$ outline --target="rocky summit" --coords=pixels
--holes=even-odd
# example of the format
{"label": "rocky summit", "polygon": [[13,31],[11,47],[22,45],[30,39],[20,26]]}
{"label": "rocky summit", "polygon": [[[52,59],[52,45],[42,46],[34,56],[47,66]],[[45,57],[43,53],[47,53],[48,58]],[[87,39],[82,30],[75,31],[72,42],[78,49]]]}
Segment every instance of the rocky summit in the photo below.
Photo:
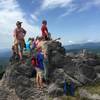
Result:
{"label": "rocky summit", "polygon": [[24,62],[25,63],[22,63],[18,61],[12,60],[9,64],[6,69],[6,71],[3,76],[1,81],[0,82],[0,100],[50,100],[47,98],[51,97],[53,98],[57,97],[65,95],[64,94],[63,89],[64,85],[64,81],[70,81],[74,83],[75,85],[75,87],[82,86],[86,84],[93,84],[96,82],[100,81],[100,59],[97,55],[84,51],[77,54],[67,53],[66,52],[66,51],[62,45],[59,41],[48,41],[45,45],[47,46],[47,50],[48,58],[49,63],[47,67],[48,69],[48,82],[43,89],[44,90],[40,90],[36,88],[35,78],[33,77],[32,76],[32,72],[31,57],[25,57]]}

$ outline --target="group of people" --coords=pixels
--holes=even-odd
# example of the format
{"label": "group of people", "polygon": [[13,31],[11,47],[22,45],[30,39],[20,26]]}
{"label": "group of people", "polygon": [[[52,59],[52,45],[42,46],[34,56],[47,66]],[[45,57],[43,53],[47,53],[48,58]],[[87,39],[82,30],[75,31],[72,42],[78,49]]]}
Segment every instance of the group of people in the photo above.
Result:
{"label": "group of people", "polygon": [[46,52],[47,48],[45,47],[45,43],[49,40],[51,40],[51,35],[48,33],[47,22],[48,21],[44,20],[42,21],[41,32],[42,33],[41,36],[34,38],[29,38],[27,42],[25,44],[25,40],[24,38],[27,32],[23,27],[22,29],[22,22],[18,21],[17,20],[16,25],[17,27],[15,28],[13,36],[14,36],[14,43],[12,47],[13,53],[14,54],[18,56],[21,62],[23,59],[23,55],[24,47],[27,52],[28,50],[28,56],[31,57],[32,55],[31,63],[33,67],[33,68],[36,72],[36,79],[37,87],[39,88],[43,88],[43,79],[47,80],[47,69],[48,59],[47,50]]}

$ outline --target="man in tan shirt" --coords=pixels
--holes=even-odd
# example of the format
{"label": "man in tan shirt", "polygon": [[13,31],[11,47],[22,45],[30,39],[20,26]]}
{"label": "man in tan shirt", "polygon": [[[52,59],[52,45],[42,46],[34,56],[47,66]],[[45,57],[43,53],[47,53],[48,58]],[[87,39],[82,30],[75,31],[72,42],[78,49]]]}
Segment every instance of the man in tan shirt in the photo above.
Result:
{"label": "man in tan shirt", "polygon": [[21,27],[22,26],[22,22],[18,21],[17,20],[16,26],[17,26],[14,31],[14,43],[16,50],[16,52],[19,56],[21,61],[23,57],[23,51],[24,45],[25,43],[24,38],[26,34],[26,30]]}

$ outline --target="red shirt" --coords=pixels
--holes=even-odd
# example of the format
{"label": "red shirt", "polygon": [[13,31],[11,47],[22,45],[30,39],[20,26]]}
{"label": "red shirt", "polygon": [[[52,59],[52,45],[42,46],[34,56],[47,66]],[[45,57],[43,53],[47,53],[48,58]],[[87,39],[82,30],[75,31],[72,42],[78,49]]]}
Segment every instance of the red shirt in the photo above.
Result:
{"label": "red shirt", "polygon": [[42,25],[41,29],[42,33],[42,36],[47,36],[48,32],[47,26],[46,25]]}

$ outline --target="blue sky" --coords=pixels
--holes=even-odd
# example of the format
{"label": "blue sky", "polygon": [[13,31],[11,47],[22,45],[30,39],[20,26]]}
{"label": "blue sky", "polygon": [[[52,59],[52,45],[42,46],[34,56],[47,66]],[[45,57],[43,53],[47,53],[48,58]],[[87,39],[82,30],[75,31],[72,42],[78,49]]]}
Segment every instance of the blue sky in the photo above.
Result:
{"label": "blue sky", "polygon": [[11,48],[11,46],[13,43],[13,31],[16,26],[15,25],[16,21],[18,20],[23,21],[23,27],[27,30],[26,41],[28,37],[32,36],[36,37],[36,36],[41,34],[40,27],[41,29],[41,23],[43,19],[46,19],[48,22],[48,26],[49,32],[51,32],[54,39],[58,37],[61,37],[61,43],[62,41],[63,45],[67,45],[76,43],[91,42],[96,42],[100,41],[100,0],[0,0],[0,42],[1,44],[0,49],[9,48]]}

